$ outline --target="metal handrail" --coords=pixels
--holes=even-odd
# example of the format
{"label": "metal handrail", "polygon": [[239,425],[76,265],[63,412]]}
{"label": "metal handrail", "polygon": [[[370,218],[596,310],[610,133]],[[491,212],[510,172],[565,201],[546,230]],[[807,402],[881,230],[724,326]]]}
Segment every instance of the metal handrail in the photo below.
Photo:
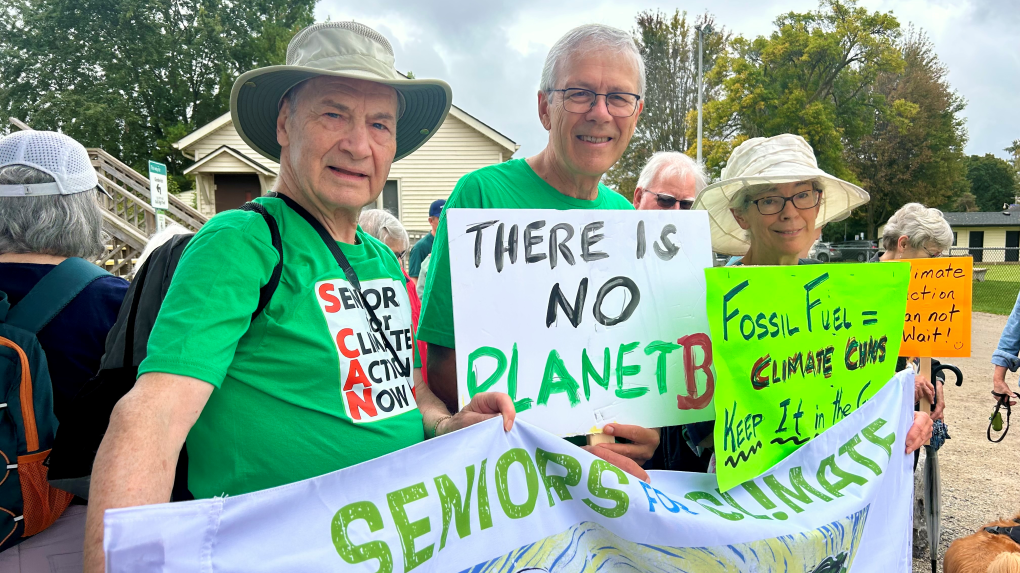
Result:
{"label": "metal handrail", "polygon": [[[143,209],[154,214],[151,208],[147,205],[150,195],[148,180],[133,169],[103,150],[96,148],[88,148],[88,153],[98,173],[104,176],[107,181],[120,183],[114,190],[119,194],[132,196],[145,200],[137,202],[144,205]],[[173,195],[170,194],[167,214],[189,230],[196,231],[202,227],[208,218]],[[135,226],[142,227],[136,222],[132,222]]]}

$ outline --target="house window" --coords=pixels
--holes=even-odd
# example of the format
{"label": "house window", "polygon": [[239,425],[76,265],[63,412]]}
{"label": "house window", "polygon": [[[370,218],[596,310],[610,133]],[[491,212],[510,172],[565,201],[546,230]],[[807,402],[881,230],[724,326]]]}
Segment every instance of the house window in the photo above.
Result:
{"label": "house window", "polygon": [[388,211],[399,219],[401,215],[400,208],[399,185],[397,180],[387,180],[384,187],[381,198],[381,207]]}
{"label": "house window", "polygon": [[957,244],[958,236],[957,232],[953,232],[953,237],[952,246],[956,246]]}

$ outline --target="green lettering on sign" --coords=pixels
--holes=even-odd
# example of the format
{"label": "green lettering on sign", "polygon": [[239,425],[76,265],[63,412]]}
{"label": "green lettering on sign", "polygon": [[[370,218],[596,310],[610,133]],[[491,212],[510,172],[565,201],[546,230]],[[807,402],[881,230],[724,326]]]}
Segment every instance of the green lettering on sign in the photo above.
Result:
{"label": "green lettering on sign", "polygon": [[487,492],[486,467],[487,460],[483,459],[480,467],[478,485],[478,509],[479,513],[480,529],[484,530],[492,527],[491,511],[490,504]]}
{"label": "green lettering on sign", "polygon": [[475,471],[474,464],[466,467],[467,488],[463,498],[451,478],[444,474],[434,479],[441,502],[443,513],[443,526],[440,545],[440,551],[445,547],[451,522],[455,518],[458,535],[462,539],[470,534],[470,518],[471,496]]}
{"label": "green lettering on sign", "polygon": [[609,386],[610,368],[610,349],[605,347],[603,355],[603,369],[601,374],[596,370],[589,357],[586,349],[582,349],[582,379],[584,392],[586,400],[590,399],[590,395],[591,387],[589,382],[589,378],[604,389],[608,391]]}
{"label": "green lettering on sign", "polygon": [[[469,354],[468,361],[468,365],[467,384],[470,398],[476,394],[487,390],[500,380],[507,367],[507,360],[505,354],[500,350],[496,348],[487,346],[483,346],[474,350]],[[474,362],[481,357],[487,357],[497,359],[497,365],[495,370],[484,382],[479,385],[477,379],[477,374],[474,366]]]}
{"label": "green lettering on sign", "polygon": [[627,376],[634,376],[640,373],[641,365],[625,365],[624,362],[625,355],[634,351],[640,345],[639,341],[620,345],[617,355],[617,363],[615,371],[617,387],[615,392],[617,397],[623,399],[637,398],[643,395],[649,391],[648,386],[642,386],[624,389],[624,378]]}
{"label": "green lettering on sign", "polygon": [[409,520],[404,506],[428,496],[424,483],[415,484],[387,494],[387,501],[396,526],[403,550],[405,571],[410,571],[431,558],[435,546],[431,544],[419,551],[415,551],[414,542],[415,538],[423,536],[431,531],[428,517],[413,522]]}
{"label": "green lettering on sign", "polygon": [[[553,494],[554,490],[561,501],[565,501],[573,499],[567,486],[577,486],[582,476],[582,466],[576,459],[568,455],[548,452],[539,448],[536,451],[535,457],[540,475],[546,488],[550,507],[556,505]],[[566,476],[548,474],[547,466],[550,461],[566,469]]]}
{"label": "green lettering on sign", "polygon": [[[818,468],[816,478],[823,488],[835,497],[843,497],[841,491],[852,484],[862,485],[867,483],[867,479],[839,468],[835,462],[835,455],[830,455],[822,461]],[[834,476],[840,478],[834,483],[829,481],[826,475],[827,468]]]}
{"label": "green lettering on sign", "polygon": [[789,475],[792,489],[787,488],[773,475],[768,475],[763,478],[764,483],[789,507],[796,513],[800,513],[804,511],[799,505],[793,502],[793,498],[806,505],[812,503],[811,494],[823,501],[828,502],[833,500],[809,484],[803,476],[803,472],[800,466],[791,468]]}
{"label": "green lettering on sign", "polygon": [[604,516],[611,518],[617,518],[626,514],[629,506],[629,496],[625,491],[608,487],[602,483],[602,474],[607,471],[617,476],[618,482],[622,485],[629,484],[628,479],[623,471],[603,460],[597,459],[592,462],[589,472],[588,488],[593,497],[616,502],[613,507],[603,507],[586,498],[582,500],[588,507]]}
{"label": "green lettering on sign", "polygon": [[859,452],[854,448],[861,443],[861,439],[859,435],[854,435],[851,439],[839,448],[839,453],[848,455],[854,461],[866,467],[873,472],[876,476],[881,475],[882,471],[881,467],[876,463]]}
{"label": "green lettering on sign", "polygon": [[558,352],[554,349],[549,353],[537,401],[539,405],[546,405],[551,394],[558,393],[565,393],[572,408],[580,403],[578,393],[578,385],[575,379],[569,373]]}
{"label": "green lettering on sign", "polygon": [[[512,519],[518,519],[526,517],[532,513],[536,504],[539,490],[538,475],[534,463],[526,450],[519,448],[513,448],[502,454],[497,462],[495,470],[495,483],[498,498],[505,514]],[[520,463],[524,470],[528,493],[526,501],[521,504],[514,504],[510,496],[508,476],[509,468],[515,463]]]}
{"label": "green lettering on sign", "polygon": [[367,523],[370,532],[376,532],[384,528],[380,512],[372,502],[362,501],[347,505],[336,512],[332,521],[331,528],[332,540],[339,556],[349,564],[357,564],[373,559],[377,559],[379,563],[377,573],[391,573],[393,569],[393,561],[391,552],[387,544],[380,539],[359,545],[353,545],[347,532],[351,523],[362,519]]}
{"label": "green lettering on sign", "polygon": [[[739,521],[745,518],[743,514],[735,512],[726,512],[715,508],[723,506],[723,504],[711,494],[707,492],[697,491],[693,491],[686,494],[685,498],[696,503],[712,513],[730,521]],[[710,501],[715,507],[702,503],[702,501]]]}
{"label": "green lettering on sign", "polygon": [[884,419],[879,418],[864,428],[861,433],[868,441],[883,448],[891,460],[892,448],[896,439],[896,435],[894,432],[882,437],[875,433],[887,423]]}
{"label": "green lettering on sign", "polygon": [[644,348],[644,352],[647,356],[658,351],[656,366],[656,378],[658,393],[661,395],[667,393],[667,381],[666,377],[667,367],[667,357],[669,353],[680,348],[680,345],[666,341],[655,340]]}

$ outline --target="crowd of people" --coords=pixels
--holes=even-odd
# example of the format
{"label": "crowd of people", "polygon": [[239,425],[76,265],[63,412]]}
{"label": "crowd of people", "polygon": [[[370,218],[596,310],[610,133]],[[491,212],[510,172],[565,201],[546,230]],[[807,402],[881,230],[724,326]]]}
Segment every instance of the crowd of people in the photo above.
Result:
{"label": "crowd of people", "polygon": [[[268,216],[249,209],[218,213],[193,237],[181,257],[152,330],[134,387],[117,403],[95,460],[87,501],[77,496],[50,528],[0,553],[0,571],[39,571],[55,556],[81,554],[86,572],[103,571],[103,514],[106,509],[169,501],[179,455],[186,444],[189,462],[186,486],[196,498],[247,493],[335,471],[501,415],[508,431],[516,417],[512,400],[504,393],[483,392],[459,407],[446,209],[701,209],[708,212],[713,250],[730,256],[733,265],[793,265],[818,263],[803,257],[826,223],[841,220],[870,199],[864,189],[819,170],[812,149],[802,137],[789,134],[747,140],[733,150],[719,181],[711,184],[703,168],[682,152],[656,152],[640,174],[632,203],[602,183],[603,175],[623,156],[644,107],[645,65],[629,32],[592,24],[572,29],[551,47],[542,70],[536,108],[549,142],[538,154],[493,165],[463,176],[446,201],[433,202],[428,213],[432,231],[413,247],[399,219],[380,209],[362,210],[380,195],[392,164],[412,153],[439,129],[452,103],[452,89],[440,80],[410,79],[396,72],[391,44],[376,31],[354,22],[326,22],[301,30],[289,44],[287,66],[256,69],[239,77],[230,98],[233,124],[247,144],[281,166],[273,193],[255,201]],[[25,131],[0,139],[0,289],[14,308],[50,273],[74,259],[94,259],[103,249],[97,179],[82,145],[59,133]],[[59,421],[73,405],[76,394],[98,369],[106,335],[116,319],[129,284],[124,279],[106,275],[92,281],[38,333],[54,386],[53,410]],[[399,365],[404,349],[394,331],[415,333],[409,368],[397,372],[412,388],[417,407],[363,424],[338,398],[338,368],[345,373],[358,351],[344,352],[343,329],[364,333]],[[647,469],[711,470],[711,423],[661,429],[610,423],[603,432],[622,441],[580,446],[631,474],[648,481]],[[886,224],[880,261],[940,256],[953,238],[939,211],[909,203]],[[941,418],[942,393],[921,377],[916,396],[940,397],[935,413],[917,412],[906,440],[908,453],[917,450],[932,433],[932,419]],[[412,310],[390,314],[384,329],[363,291],[391,289],[395,306]],[[1008,394],[1002,373],[1018,366],[1016,335],[996,355],[996,390]],[[279,280],[268,302],[260,301],[260,291],[272,280]],[[275,244],[270,219],[276,223],[281,244]],[[338,302],[323,307],[323,291]]]}

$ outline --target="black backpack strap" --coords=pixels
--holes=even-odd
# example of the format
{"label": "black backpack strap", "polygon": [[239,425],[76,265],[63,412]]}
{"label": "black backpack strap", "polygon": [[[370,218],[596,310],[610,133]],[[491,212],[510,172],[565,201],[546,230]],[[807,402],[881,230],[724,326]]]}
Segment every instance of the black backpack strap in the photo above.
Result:
{"label": "black backpack strap", "polygon": [[370,328],[380,336],[384,345],[394,360],[394,366],[401,375],[410,377],[411,372],[403,367],[395,349],[384,333],[382,327],[382,322],[368,303],[361,289],[360,281],[356,273],[337,243],[319,221],[300,205],[288,196],[281,194],[274,194],[274,196],[281,199],[293,210],[309,223],[331,253],[360,299],[363,306],[370,318]]}
{"label": "black backpack strap", "polygon": [[268,304],[279,284],[282,274],[284,255],[282,241],[277,222],[273,216],[260,204],[250,200],[239,208],[242,210],[256,212],[264,218],[269,227],[272,244],[279,254],[279,261],[274,269],[268,282],[260,290],[259,303],[251,318],[253,322]]}
{"label": "black backpack strap", "polygon": [[78,295],[90,284],[101,277],[112,275],[94,264],[81,258],[72,257],[63,261],[41,279],[18,304],[9,309],[5,323],[33,333],[38,333]]}

